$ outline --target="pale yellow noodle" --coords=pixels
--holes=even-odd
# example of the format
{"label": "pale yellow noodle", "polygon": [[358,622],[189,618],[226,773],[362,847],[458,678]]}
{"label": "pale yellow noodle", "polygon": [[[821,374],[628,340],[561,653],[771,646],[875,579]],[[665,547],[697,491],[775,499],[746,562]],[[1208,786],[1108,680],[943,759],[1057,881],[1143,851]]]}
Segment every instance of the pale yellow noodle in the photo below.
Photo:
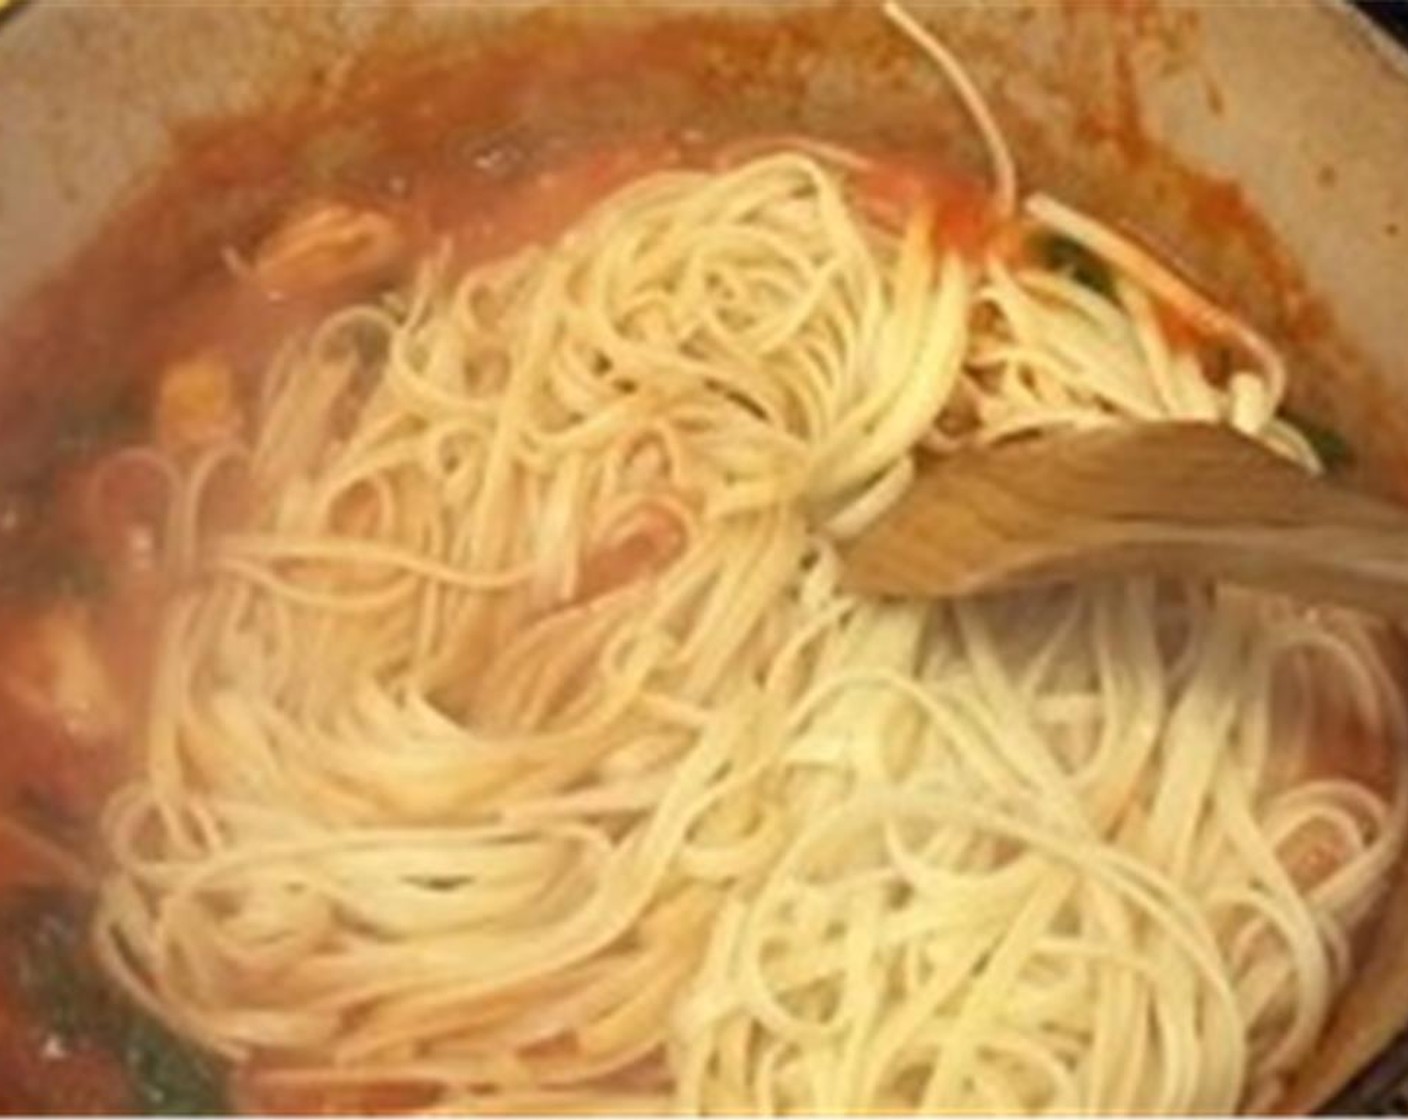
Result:
{"label": "pale yellow noodle", "polygon": [[[427,260],[408,290],[339,310],[275,359],[244,456],[254,499],[247,522],[224,530],[200,516],[215,473],[240,460],[224,448],[180,478],[171,552],[200,573],[167,610],[138,777],[104,813],[111,858],[94,935],[104,967],[145,1006],[232,1060],[266,1063],[265,1086],[327,1092],[416,1083],[433,1111],[680,1109],[687,1111],[1225,1111],[1268,1100],[1319,1037],[1408,821],[1399,757],[1406,721],[1370,623],[1261,596],[1129,578],[943,606],[858,600],[840,590],[834,539],[860,531],[907,487],[919,443],[951,448],[1060,427],[1192,416],[1225,422],[1312,465],[1313,450],[1277,413],[1285,373],[1265,340],[1115,233],[1042,197],[1028,201],[1032,221],[1085,244],[1117,274],[1107,294],[1040,266],[968,259],[945,245],[922,208],[895,232],[867,219],[849,178],[869,157],[779,140],[713,168],[648,175],[601,201],[557,239],[455,275],[443,256]],[[1384,788],[1305,770],[1324,749],[1276,692],[1297,675],[1331,694],[1393,752]],[[1247,367],[1215,384],[1196,350],[1164,336],[1161,305],[1238,344]],[[1012,160],[977,92],[962,87],[992,151],[999,214],[1017,208]],[[1333,838],[1335,857],[1313,882],[1295,862],[1312,830]],[[895,20],[934,53],[914,19],[893,8]]]}

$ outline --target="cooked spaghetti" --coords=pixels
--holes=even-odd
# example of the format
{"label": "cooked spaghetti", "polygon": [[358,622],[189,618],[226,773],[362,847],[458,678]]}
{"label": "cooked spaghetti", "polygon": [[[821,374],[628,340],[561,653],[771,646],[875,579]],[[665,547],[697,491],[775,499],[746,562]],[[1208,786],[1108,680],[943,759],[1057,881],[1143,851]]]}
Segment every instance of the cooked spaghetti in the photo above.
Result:
{"label": "cooked spaghetti", "polygon": [[[789,138],[636,177],[549,240],[466,266],[449,253],[424,258],[410,283],[342,306],[278,353],[248,428],[213,426],[195,452],[158,459],[171,494],[162,559],[187,582],[165,612],[137,778],[111,799],[96,941],[104,967],[173,1028],[250,1069],[257,1090],[465,1111],[1218,1111],[1266,1106],[1319,1037],[1404,834],[1403,711],[1372,623],[1228,588],[1124,578],[947,605],[868,601],[841,592],[835,550],[905,490],[916,456],[1071,427],[1189,417],[1229,424],[1315,469],[1315,450],[1279,414],[1286,374],[1274,348],[1122,235],[1044,195],[1019,196],[1011,156],[971,84],[918,24],[896,9],[894,19],[956,79],[993,151],[997,183],[975,248],[924,185],[876,197],[873,155]],[[1325,742],[1348,736],[1384,747],[1373,778],[1326,766]],[[240,513],[212,509],[237,488]]]}

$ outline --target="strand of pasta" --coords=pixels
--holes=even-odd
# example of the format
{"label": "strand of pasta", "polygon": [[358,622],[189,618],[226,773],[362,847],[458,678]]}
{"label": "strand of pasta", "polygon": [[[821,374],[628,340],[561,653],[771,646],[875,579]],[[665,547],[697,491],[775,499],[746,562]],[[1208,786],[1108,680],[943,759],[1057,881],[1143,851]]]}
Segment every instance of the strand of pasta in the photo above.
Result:
{"label": "strand of pasta", "polygon": [[[1220,387],[1162,333],[1153,303],[1182,295],[1116,250],[1123,278],[1108,297],[1041,269],[972,264],[937,248],[922,209],[898,238],[870,227],[848,199],[846,161],[782,149],[723,168],[648,176],[603,201],[556,242],[455,276],[436,258],[405,294],[339,312],[275,360],[248,457],[256,511],[239,533],[215,534],[198,515],[215,463],[198,470],[173,533],[206,570],[167,618],[138,783],[110,803],[104,822],[113,857],[95,934],[105,967],[146,1006],[234,1060],[274,1059],[284,1081],[335,1087],[420,1080],[442,1108],[620,1101],[615,1076],[642,1069],[685,1110],[1226,1109],[1263,1096],[1316,1039],[1344,970],[1349,933],[1371,906],[1408,814],[1398,770],[1386,791],[1277,766],[1311,748],[1276,710],[1276,682],[1314,657],[1330,665],[1363,726],[1398,742],[1405,724],[1364,622],[1332,615],[1309,620],[1278,601],[1129,580],[939,608],[852,600],[840,592],[831,536],[858,529],[905,486],[911,448],[935,425],[950,445],[1055,425],[1205,415],[1307,456],[1276,418],[1279,359],[1247,345],[1256,368]],[[1301,872],[1295,849],[1322,833],[1336,838],[1328,872]],[[1102,249],[1108,240],[1043,209],[1036,215]]]}

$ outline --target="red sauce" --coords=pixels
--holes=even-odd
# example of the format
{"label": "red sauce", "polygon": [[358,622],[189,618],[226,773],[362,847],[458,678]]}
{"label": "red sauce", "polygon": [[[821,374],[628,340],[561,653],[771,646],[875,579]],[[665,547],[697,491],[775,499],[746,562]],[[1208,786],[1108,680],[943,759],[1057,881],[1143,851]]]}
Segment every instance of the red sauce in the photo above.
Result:
{"label": "red sauce", "polygon": [[434,1107],[437,1094],[434,1088],[411,1082],[390,1082],[333,1088],[284,1082],[267,1077],[257,1062],[234,1073],[230,1096],[241,1113],[283,1116],[332,1115],[365,1115],[408,1114]]}
{"label": "red sauce", "polygon": [[53,808],[75,823],[93,820],[122,772],[120,745],[112,742],[80,742],[0,688],[0,726],[5,727],[3,745],[0,749],[0,790],[4,790],[1,807],[11,809],[34,803]]}
{"label": "red sauce", "polygon": [[132,1111],[132,1099],[127,1074],[112,1054],[92,1043],[64,1044],[24,1012],[24,1000],[2,979],[6,970],[0,967],[0,1114],[123,1115]]}
{"label": "red sauce", "polygon": [[858,176],[856,187],[862,198],[872,202],[882,214],[891,215],[898,224],[914,212],[923,209],[932,214],[934,224],[933,237],[936,248],[941,251],[956,251],[970,258],[977,258],[996,233],[997,217],[993,209],[991,189],[946,165],[939,158],[905,154],[876,156],[871,166]]}
{"label": "red sauce", "polygon": [[[1162,302],[1156,302],[1152,308],[1161,330],[1171,349],[1175,351],[1195,351],[1205,345],[1206,341],[1201,332],[1182,315],[1177,313]],[[1224,372],[1211,363],[1204,367],[1212,379],[1221,381],[1225,379]]]}
{"label": "red sauce", "polygon": [[[448,238],[458,263],[465,266],[502,256],[526,244],[547,242],[562,232],[595,203],[635,178],[689,162],[685,143],[662,135],[635,139],[567,156],[561,160],[506,182],[483,170],[411,172],[405,179],[404,198],[393,199],[388,208],[413,234],[413,243],[423,253],[431,250]],[[510,148],[495,154],[511,165],[516,155]]]}

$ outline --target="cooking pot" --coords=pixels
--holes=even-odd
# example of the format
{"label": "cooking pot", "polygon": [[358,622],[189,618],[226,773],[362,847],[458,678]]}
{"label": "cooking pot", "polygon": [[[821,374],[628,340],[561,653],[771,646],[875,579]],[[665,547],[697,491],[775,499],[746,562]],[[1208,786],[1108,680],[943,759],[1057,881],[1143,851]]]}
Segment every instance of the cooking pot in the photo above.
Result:
{"label": "cooking pot", "polygon": [[[0,377],[0,416],[18,416],[53,347],[88,358],[83,377],[128,376],[102,367],[105,342],[131,317],[178,292],[194,267],[243,242],[288,200],[395,174],[396,161],[430,154],[473,162],[511,135],[518,147],[565,145],[644,128],[688,128],[723,136],[786,131],[927,147],[977,171],[980,152],[950,90],[868,4],[666,2],[556,6],[516,0],[490,5],[330,0],[318,4],[74,5],[35,1],[11,13],[0,40],[0,319],[11,324]],[[1334,3],[1163,5],[1152,2],[911,3],[969,65],[1014,144],[1023,177],[1138,232],[1287,345],[1294,362],[1293,405],[1348,435],[1365,484],[1408,498],[1408,279],[1408,63],[1356,10]],[[1408,1019],[1408,868],[1403,869],[1327,1038],[1281,1102],[1286,1110],[1391,1108],[1398,1056],[1391,1043]],[[28,337],[26,311],[64,288],[89,292],[60,338]]]}

